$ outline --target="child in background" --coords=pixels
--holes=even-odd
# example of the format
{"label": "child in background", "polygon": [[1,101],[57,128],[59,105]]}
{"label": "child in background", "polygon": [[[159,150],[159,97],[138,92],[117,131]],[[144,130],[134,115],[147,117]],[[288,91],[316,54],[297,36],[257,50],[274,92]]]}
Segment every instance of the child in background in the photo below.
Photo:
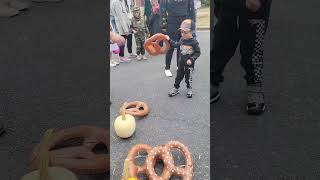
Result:
{"label": "child in background", "polygon": [[133,17],[131,21],[131,28],[134,34],[136,42],[136,47],[137,59],[139,60],[143,59],[146,60],[144,45],[147,35],[149,32],[148,28],[143,18],[141,18],[140,8],[138,7],[134,7],[133,12]]}
{"label": "child in background", "polygon": [[187,94],[186,94],[188,98],[192,98],[193,93],[192,88],[192,77],[194,66],[196,60],[200,55],[201,53],[198,41],[193,37],[194,29],[195,31],[195,26],[192,20],[191,19],[187,19],[182,22],[180,27],[179,29],[181,32],[181,39],[177,42],[172,41],[169,36],[166,36],[170,43],[173,48],[177,48],[180,47],[180,53],[178,61],[178,67],[177,74],[175,79],[174,88],[168,93],[169,97],[172,97],[178,94],[179,94],[179,89],[181,81],[185,78],[185,81],[187,85]]}
{"label": "child in background", "polygon": [[123,45],[125,43],[125,39],[121,36],[111,31],[110,32],[110,45],[109,43],[110,47],[110,66],[113,67],[119,64],[119,63],[114,61],[114,60],[111,59],[112,55],[112,53],[117,54],[121,53],[120,52],[120,50],[119,46]]}

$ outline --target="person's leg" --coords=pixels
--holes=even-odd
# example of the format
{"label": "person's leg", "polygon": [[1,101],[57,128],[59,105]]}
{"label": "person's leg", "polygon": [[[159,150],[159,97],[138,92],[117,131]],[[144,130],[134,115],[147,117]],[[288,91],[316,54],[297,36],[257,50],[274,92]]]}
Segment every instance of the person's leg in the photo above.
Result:
{"label": "person's leg", "polygon": [[131,34],[129,34],[127,40],[127,48],[129,53],[132,53],[132,41],[133,35]]}
{"label": "person's leg", "polygon": [[136,44],[136,53],[139,59],[141,52],[141,44],[140,37],[139,36],[135,36]]}
{"label": "person's leg", "polygon": [[226,65],[233,56],[237,48],[239,40],[238,20],[237,19],[238,17],[236,9],[222,5],[218,21],[213,31],[213,38],[211,44],[211,61],[210,65],[211,77],[211,84],[218,86],[223,80],[223,75],[222,75]]}
{"label": "person's leg", "polygon": [[[180,22],[180,18],[176,17],[168,17],[168,22],[167,35],[174,41],[178,41],[179,35],[178,28],[179,30]],[[172,57],[173,55],[174,49],[175,48],[171,47],[170,48],[166,54],[166,64],[165,69],[168,70],[170,69]]]}
{"label": "person's leg", "polygon": [[210,77],[211,82],[210,85],[210,104],[218,101],[220,97],[219,88],[220,83],[223,81],[223,72],[227,63],[233,56],[237,48],[239,40],[238,19],[238,9],[227,5],[221,4],[216,4],[216,5],[219,10],[217,16],[218,16],[218,20],[215,26],[211,29],[213,36],[211,39],[211,49]]}
{"label": "person's leg", "polygon": [[188,91],[187,89],[187,94],[186,94],[188,98],[192,98],[193,93],[192,89],[192,85],[193,77],[192,78],[194,68],[190,66],[186,66],[188,67],[185,67],[185,80],[187,87]]}
{"label": "person's leg", "polygon": [[261,9],[254,13],[249,10],[245,8],[244,9],[240,16],[240,28],[241,36],[240,34],[241,43],[240,47],[241,55],[241,66],[245,69],[246,73],[245,77],[248,87],[248,97],[247,110],[249,114],[259,114],[263,112],[265,108],[264,98],[264,94],[262,89],[263,71],[263,46],[264,38],[268,25],[269,15],[270,11],[271,1],[261,7]]}
{"label": "person's leg", "polygon": [[[124,57],[125,45],[125,44],[119,47],[120,49],[120,53],[119,54],[120,58]],[[126,40],[127,38],[127,36],[123,35],[121,36],[124,37]]]}
{"label": "person's leg", "polygon": [[168,93],[169,97],[172,97],[178,94],[179,94],[179,92],[180,84],[182,80],[184,77],[185,71],[183,66],[180,66],[177,71],[177,74],[175,79],[174,88]]}

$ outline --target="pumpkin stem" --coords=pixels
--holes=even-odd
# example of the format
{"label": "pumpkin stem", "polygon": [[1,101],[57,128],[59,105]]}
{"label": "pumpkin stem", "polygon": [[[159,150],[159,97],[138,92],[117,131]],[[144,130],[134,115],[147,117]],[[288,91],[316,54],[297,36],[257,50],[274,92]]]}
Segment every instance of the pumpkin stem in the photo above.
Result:
{"label": "pumpkin stem", "polygon": [[120,109],[120,115],[122,116],[122,120],[126,120],[125,113],[125,109],[127,108],[125,108],[127,104],[126,101]]}
{"label": "pumpkin stem", "polygon": [[49,141],[51,138],[53,133],[53,129],[50,129],[46,131],[40,143],[39,156],[39,172],[40,180],[51,180],[50,176],[49,178],[49,174],[48,170],[50,162],[49,147]]}

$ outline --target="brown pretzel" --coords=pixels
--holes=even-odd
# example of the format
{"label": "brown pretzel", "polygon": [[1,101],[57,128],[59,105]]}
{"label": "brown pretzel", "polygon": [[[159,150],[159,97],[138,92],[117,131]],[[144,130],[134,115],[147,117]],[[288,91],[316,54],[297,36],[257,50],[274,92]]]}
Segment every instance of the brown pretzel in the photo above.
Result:
{"label": "brown pretzel", "polygon": [[[170,48],[170,44],[167,39],[165,35],[160,33],[157,33],[145,41],[144,46],[145,50],[151,55],[155,56],[161,54],[165,54],[168,50]],[[164,46],[162,47],[160,46],[159,42],[164,42]]]}
{"label": "brown pretzel", "polygon": [[177,141],[171,141],[165,146],[169,149],[169,153],[171,149],[175,148],[179,149],[182,153],[186,161],[186,164],[184,168],[178,167],[173,164],[175,163],[168,164],[169,166],[168,168],[172,170],[173,174],[177,176],[181,176],[183,179],[184,180],[192,180],[192,174],[193,170],[192,157],[190,152],[187,147],[183,144]]}
{"label": "brown pretzel", "polygon": [[124,113],[129,114],[135,116],[141,117],[146,116],[149,112],[150,110],[147,104],[143,102],[138,101],[134,101],[134,102],[127,103],[125,106],[126,112]]}
{"label": "brown pretzel", "polygon": [[134,161],[139,152],[146,152],[149,154],[152,148],[150,145],[144,144],[138,144],[131,148],[131,149],[128,154],[127,160],[129,161],[128,170],[128,178],[138,178],[138,174],[141,173],[146,173],[147,167],[145,162],[142,166],[140,166],[136,165]]}
{"label": "brown pretzel", "polygon": [[[88,126],[80,126],[62,130],[57,132],[53,133],[52,137],[49,141],[48,147],[50,150],[49,154],[50,158],[50,166],[58,166],[66,168],[76,173],[83,174],[91,174],[106,173],[109,168],[109,158],[107,154],[95,154],[93,150],[95,146],[101,143],[108,147],[109,147],[109,141],[108,134],[107,130],[100,128]],[[68,147],[60,149],[52,150],[52,149],[68,140],[74,139],[75,138],[84,138],[84,143],[80,146]],[[34,149],[31,156],[30,166],[30,170],[34,170],[38,169],[39,165],[39,144]]]}
{"label": "brown pretzel", "polygon": [[[187,147],[183,144],[177,141],[171,141],[166,144],[161,146],[157,146],[150,151],[144,150],[148,152],[148,155],[144,165],[139,168],[134,163],[134,159],[137,153],[145,149],[141,148],[141,143],[132,148],[128,156],[130,160],[129,171],[130,175],[129,178],[138,178],[137,175],[139,173],[146,173],[149,177],[149,179],[156,180],[169,180],[172,175],[180,176],[184,180],[193,180],[193,167],[191,154]],[[174,147],[180,150],[185,158],[186,164],[184,168],[175,166],[173,156],[171,155],[171,151]],[[157,175],[154,169],[155,163],[156,165],[157,160],[162,160],[164,164],[163,170],[160,176]],[[144,146],[151,149],[150,145],[142,145]]]}

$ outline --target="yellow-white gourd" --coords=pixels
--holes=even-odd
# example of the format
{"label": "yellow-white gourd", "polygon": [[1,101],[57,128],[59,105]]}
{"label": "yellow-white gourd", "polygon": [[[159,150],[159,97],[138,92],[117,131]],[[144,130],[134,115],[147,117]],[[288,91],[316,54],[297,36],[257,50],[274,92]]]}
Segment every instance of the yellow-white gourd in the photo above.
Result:
{"label": "yellow-white gourd", "polygon": [[125,115],[125,110],[124,106],[123,106],[120,111],[121,115],[117,117],[114,123],[114,126],[116,134],[121,138],[128,138],[132,136],[135,131],[136,125],[135,119],[132,115],[126,114]]}

